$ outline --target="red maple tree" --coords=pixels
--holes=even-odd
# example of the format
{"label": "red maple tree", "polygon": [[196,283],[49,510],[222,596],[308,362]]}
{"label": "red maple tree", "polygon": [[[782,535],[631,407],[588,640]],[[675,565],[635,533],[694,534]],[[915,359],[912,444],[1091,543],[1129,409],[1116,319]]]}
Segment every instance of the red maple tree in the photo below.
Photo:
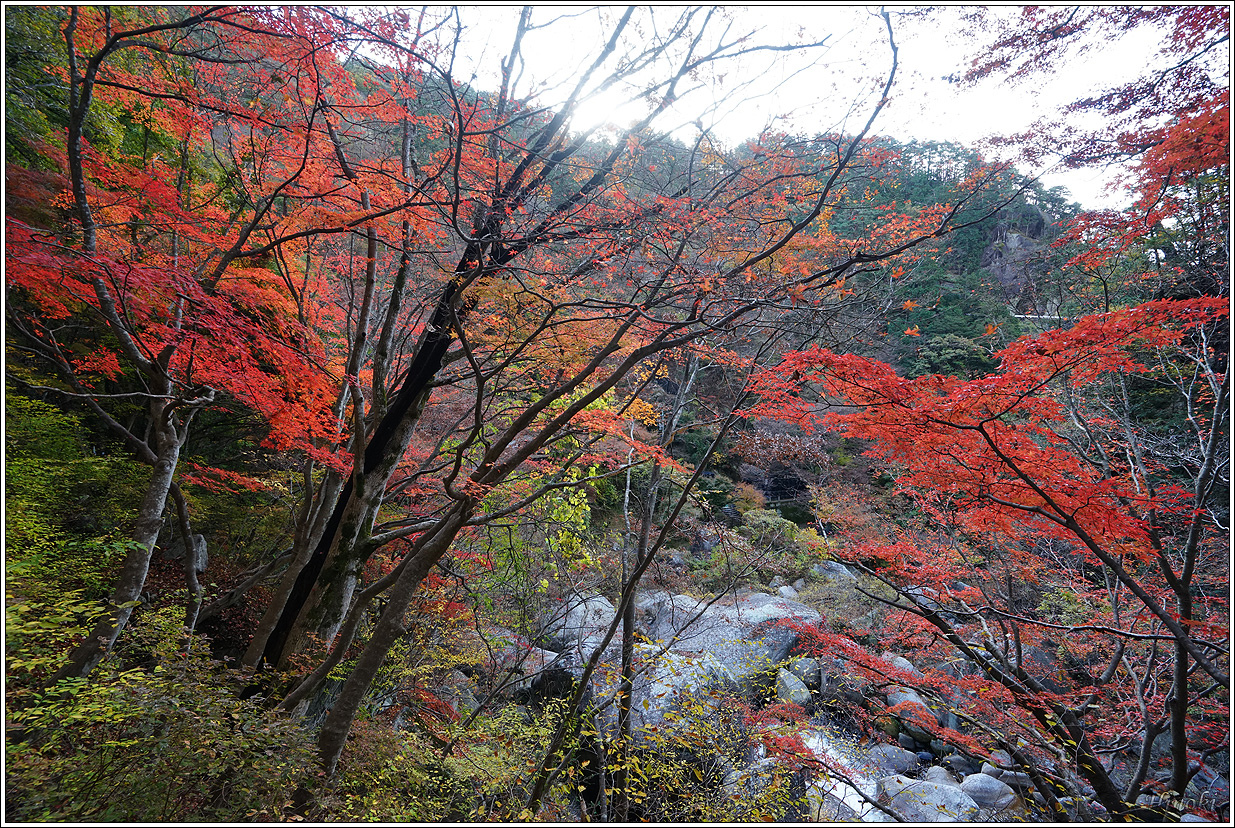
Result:
{"label": "red maple tree", "polygon": [[[896,592],[879,598],[905,614],[884,641],[934,653],[941,664],[959,656],[969,665],[958,696],[956,675],[937,673],[923,685],[982,729],[998,721],[999,740],[1048,790],[1075,795],[1079,777],[1112,813],[1125,813],[1141,791],[1159,785],[1182,797],[1191,779],[1228,740],[1223,704],[1229,681],[1226,533],[1214,509],[1227,469],[1229,381],[1212,339],[1228,313],[1223,299],[1161,300],[1080,320],[1072,327],[1020,339],[998,352],[999,371],[973,380],[931,375],[907,380],[879,361],[817,349],[785,355],[784,363],[760,379],[761,402],[752,413],[826,425],[871,443],[870,453],[895,473],[924,516],[923,528],[886,542],[857,544],[844,556]],[[1190,427],[1187,446],[1168,451],[1162,432],[1142,420],[1135,379],[1174,393]],[[1111,745],[1140,745],[1127,787],[1117,788],[1101,758]],[[1171,734],[1169,775],[1152,774],[1153,742],[1163,732]],[[802,391],[817,388],[818,402]]]}

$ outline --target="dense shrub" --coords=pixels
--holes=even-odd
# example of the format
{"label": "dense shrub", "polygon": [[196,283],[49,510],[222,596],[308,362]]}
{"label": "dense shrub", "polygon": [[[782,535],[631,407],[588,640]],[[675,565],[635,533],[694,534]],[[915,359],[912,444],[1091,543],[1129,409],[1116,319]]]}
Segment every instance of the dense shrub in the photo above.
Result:
{"label": "dense shrub", "polygon": [[[206,648],[200,643],[184,654],[176,610],[155,614],[131,632],[136,644],[148,649],[155,663],[148,668],[122,669],[116,658],[105,662],[88,680],[69,679],[45,690],[27,686],[9,694],[5,795],[8,819],[27,821],[258,821],[279,819],[294,790],[312,777],[316,764],[310,740],[298,724],[263,708],[260,699],[239,700],[233,671],[205,656]],[[28,650],[37,652],[39,638],[26,613],[26,635],[17,640],[26,650],[10,652],[9,667],[26,663]],[[22,617],[11,611],[9,620],[20,626]]]}

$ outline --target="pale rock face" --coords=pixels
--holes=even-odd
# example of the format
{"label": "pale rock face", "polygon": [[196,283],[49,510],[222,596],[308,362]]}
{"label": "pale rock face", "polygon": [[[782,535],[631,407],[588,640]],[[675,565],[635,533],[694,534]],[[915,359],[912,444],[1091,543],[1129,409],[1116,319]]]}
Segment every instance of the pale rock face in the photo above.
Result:
{"label": "pale rock face", "polygon": [[782,702],[804,706],[811,701],[811,693],[802,680],[786,669],[780,667],[777,678],[777,698]]}
{"label": "pale rock face", "polygon": [[906,774],[918,766],[919,762],[916,754],[901,747],[887,744],[879,744],[867,749],[867,765],[873,774]]}
{"label": "pale rock face", "polygon": [[[635,652],[636,675],[633,683],[631,701],[632,729],[637,733],[650,726],[664,727],[666,713],[675,708],[693,708],[697,714],[707,716],[735,684],[734,677],[720,661],[708,653],[690,654],[675,652],[661,652],[661,648],[653,645],[638,645]],[[617,731],[617,709],[614,703],[620,685],[620,653],[608,652],[591,679],[592,702],[597,708],[596,724],[607,734],[615,735]]]}
{"label": "pale rock face", "polygon": [[753,594],[724,599],[709,606],[704,602],[680,595],[662,602],[657,608],[649,634],[651,640],[665,642],[678,635],[672,649],[683,652],[708,653],[717,658],[744,688],[750,690],[754,678],[785,661],[798,637],[796,632],[778,623],[782,620],[814,625],[822,619],[818,612],[796,601],[760,593]]}
{"label": "pale rock face", "polygon": [[1016,792],[1012,788],[992,776],[982,773],[968,775],[959,787],[982,807],[990,808],[996,810],[1003,810],[1015,804],[1018,798]]}
{"label": "pale rock face", "polygon": [[807,790],[806,796],[809,807],[810,818],[812,822],[820,823],[845,822],[856,821],[858,814],[836,796],[824,790],[818,784],[812,784]]}
{"label": "pale rock face", "polygon": [[976,802],[958,787],[917,780],[901,775],[881,778],[878,783],[879,802],[888,805],[908,821],[921,822],[953,822],[970,820],[978,814],[980,809]]}
{"label": "pale rock face", "polygon": [[935,765],[928,768],[923,774],[923,781],[931,782],[936,784],[947,785],[954,787],[960,787],[960,784],[952,773],[944,767]]}
{"label": "pale rock face", "polygon": [[543,622],[543,634],[549,643],[550,648],[565,652],[578,647],[581,642],[602,636],[617,614],[612,602],[603,596],[594,593],[571,596],[554,608],[550,617]]}
{"label": "pale rock face", "polygon": [[847,567],[842,564],[832,561],[826,561],[812,566],[811,573],[817,577],[832,580],[839,580],[856,582],[858,577]]}
{"label": "pale rock face", "polygon": [[[804,705],[811,701],[810,690],[800,678],[778,666],[785,661],[797,638],[797,633],[776,623],[784,619],[817,624],[820,614],[799,603],[760,593],[724,599],[711,605],[692,597],[651,592],[636,608],[641,624],[655,643],[636,648],[636,675],[632,696],[632,724],[636,731],[648,726],[663,726],[667,712],[677,706],[707,713],[724,694],[771,690],[763,682],[774,680],[781,699]],[[578,680],[588,659],[599,644],[604,628],[615,618],[611,604],[600,595],[582,596],[560,608],[545,628],[564,649],[553,665]],[[620,677],[620,638],[615,638],[604,652],[590,683],[592,703],[598,707],[597,724],[607,732],[616,732],[615,698]],[[813,672],[818,683],[818,665]]]}
{"label": "pale rock face", "polygon": [[1008,297],[1017,296],[1040,267],[1038,255],[1046,244],[1041,240],[1045,228],[1052,220],[1039,209],[1035,220],[1021,226],[1011,227],[1005,220],[999,223],[980,261],[980,266],[997,279]]}

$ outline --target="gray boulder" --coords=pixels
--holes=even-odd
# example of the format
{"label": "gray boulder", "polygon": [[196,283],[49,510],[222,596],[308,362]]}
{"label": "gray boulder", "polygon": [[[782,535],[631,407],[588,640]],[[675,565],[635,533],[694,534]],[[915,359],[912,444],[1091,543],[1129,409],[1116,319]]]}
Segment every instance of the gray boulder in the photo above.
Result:
{"label": "gray boulder", "polygon": [[889,806],[907,821],[920,822],[953,822],[970,820],[979,813],[979,807],[972,798],[958,787],[913,779],[902,775],[883,777],[877,782],[878,798],[881,803]]}
{"label": "gray boulder", "polygon": [[982,762],[981,767],[981,773],[997,778],[1001,778],[1005,772],[1012,773],[1011,769],[1014,765],[1012,758],[1007,752],[1001,749],[991,751],[990,760]]}
{"label": "gray boulder", "polygon": [[884,696],[889,707],[908,702],[913,709],[921,708],[925,710],[927,715],[933,720],[934,715],[925,701],[918,692],[912,689],[896,686],[892,686]]}
{"label": "gray boulder", "polygon": [[444,680],[438,690],[438,696],[449,705],[458,716],[464,717],[472,713],[479,706],[476,698],[477,686],[474,680],[457,670],[453,670]]}
{"label": "gray boulder", "polygon": [[649,637],[656,641],[667,642],[675,638],[673,649],[682,652],[709,653],[725,666],[747,693],[757,690],[758,678],[786,660],[799,635],[781,622],[792,621],[808,624],[816,624],[822,619],[818,612],[798,602],[761,593],[750,593],[720,600],[707,607],[704,602],[680,595],[660,604]]}
{"label": "gray boulder", "polygon": [[780,668],[777,675],[777,697],[779,701],[804,706],[811,701],[811,693],[802,680],[788,670]]}
{"label": "gray boulder", "polygon": [[651,591],[638,593],[635,602],[635,628],[637,632],[647,635],[654,624],[657,612],[664,603],[672,599],[672,595],[668,592],[663,590],[653,590]]}
{"label": "gray boulder", "polygon": [[922,775],[923,781],[956,787],[960,787],[960,783],[952,773],[944,767],[936,765],[928,768]]}
{"label": "gray boulder", "polygon": [[811,690],[817,690],[820,686],[820,668],[819,663],[816,659],[808,657],[799,657],[792,660],[788,665],[789,671],[799,678],[806,687]]}
{"label": "gray boulder", "polygon": [[646,620],[646,628],[642,630],[653,642],[666,643],[675,631],[685,628],[700,610],[701,603],[698,599],[685,595],[674,595],[662,590],[656,590],[637,600],[636,608],[643,613]]}
{"label": "gray boulder", "polygon": [[576,650],[585,659],[591,655],[591,651],[583,652],[582,644],[590,639],[596,639],[603,635],[616,616],[616,611],[612,603],[605,597],[595,593],[571,595],[555,605],[541,624],[542,635],[549,648],[561,652]]}
{"label": "gray boulder", "polygon": [[1023,649],[1021,666],[1038,680],[1049,691],[1055,693],[1066,693],[1070,683],[1064,667],[1054,653],[1037,646],[1028,646]]}
{"label": "gray boulder", "polygon": [[[201,574],[207,570],[209,561],[207,545],[207,541],[203,534],[191,534],[191,553],[194,571]],[[185,557],[186,551],[186,546],[182,538],[178,537],[167,547],[162,550],[162,557],[169,560],[179,560]]]}
{"label": "gray boulder", "polygon": [[820,660],[820,676],[819,697],[824,703],[836,705],[863,705],[870,685],[864,678],[850,674],[842,660],[834,657]]}
{"label": "gray boulder", "polygon": [[954,774],[962,778],[976,771],[974,765],[963,755],[955,752],[945,756],[940,760],[940,764],[946,767]]}
{"label": "gray boulder", "polygon": [[903,592],[917,604],[922,607],[929,610],[936,610],[940,609],[940,604],[934,599],[938,596],[938,592],[932,588],[919,586],[911,586],[903,589]]}
{"label": "gray boulder", "polygon": [[1230,787],[1228,781],[1208,765],[1202,765],[1196,775],[1190,782],[1186,791],[1186,797],[1191,798],[1197,807],[1213,811],[1219,811],[1221,806],[1230,801]]}
{"label": "gray boulder", "polygon": [[905,657],[888,652],[884,652],[880,658],[897,669],[910,674],[916,677],[923,677],[923,673],[919,670]]}
{"label": "gray boulder", "polygon": [[1016,803],[1018,798],[1016,792],[1006,784],[990,775],[982,773],[968,775],[962,782],[960,788],[974,800],[979,806],[997,811],[1006,809]]}
{"label": "gray boulder", "polygon": [[816,660],[819,667],[821,684],[827,684],[849,677],[849,671],[844,661],[839,658],[833,657],[824,657]]}
{"label": "gray boulder", "polygon": [[1032,778],[1028,773],[1004,768],[999,766],[1010,766],[1015,765],[1010,755],[1005,750],[997,749],[991,752],[991,761],[983,762],[981,768],[981,773],[996,779],[1018,792],[1026,792],[1032,789],[1034,784]]}
{"label": "gray boulder", "polygon": [[817,782],[807,788],[806,797],[811,821],[817,823],[852,822],[858,821],[858,814],[838,797],[822,788]]}
{"label": "gray boulder", "polygon": [[498,629],[486,634],[492,656],[488,665],[494,686],[501,687],[507,692],[531,690],[533,683],[558,656],[558,654],[535,646],[527,639],[509,630]]}
{"label": "gray boulder", "polygon": [[1024,792],[1032,789],[1034,785],[1032,778],[1028,773],[1016,771],[1004,771],[996,777],[1002,783],[1020,792]]}
{"label": "gray boulder", "polygon": [[919,760],[916,754],[898,746],[887,744],[877,744],[866,751],[866,765],[873,776],[908,773],[918,767]]}
{"label": "gray boulder", "polygon": [[[708,653],[690,654],[670,651],[662,652],[659,646],[639,645],[635,653],[636,675],[632,686],[631,707],[632,729],[637,732],[652,726],[664,726],[666,715],[672,710],[688,706],[707,715],[734,686],[734,678],[720,661]],[[596,722],[603,732],[613,736],[617,731],[617,707],[615,702],[620,684],[620,652],[610,656],[606,650],[606,657],[599,663],[591,681],[591,700],[597,711]]]}
{"label": "gray boulder", "polygon": [[846,566],[834,561],[827,561],[815,564],[811,568],[811,574],[819,578],[837,581],[849,581],[856,582],[858,577]]}
{"label": "gray boulder", "polygon": [[928,745],[934,737],[928,728],[938,723],[935,716],[925,701],[915,690],[893,686],[886,694],[885,699],[889,708],[904,705],[896,714],[906,732],[915,739]]}

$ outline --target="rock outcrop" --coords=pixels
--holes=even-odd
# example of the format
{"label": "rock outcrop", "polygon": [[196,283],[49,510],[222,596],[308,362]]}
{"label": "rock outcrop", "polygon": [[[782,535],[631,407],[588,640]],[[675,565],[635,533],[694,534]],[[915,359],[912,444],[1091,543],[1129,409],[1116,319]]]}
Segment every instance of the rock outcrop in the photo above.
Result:
{"label": "rock outcrop", "polygon": [[971,820],[979,814],[980,807],[970,796],[958,787],[915,779],[902,775],[881,778],[878,783],[879,802],[893,808],[904,820],[919,822],[954,822]]}
{"label": "rock outcrop", "polygon": [[1044,267],[1041,261],[1041,254],[1047,246],[1045,239],[1047,226],[1054,221],[1037,207],[1024,207],[1022,215],[1014,216],[1006,213],[1001,213],[978,264],[995,278],[1008,298],[1017,297]]}
{"label": "rock outcrop", "polygon": [[[799,816],[825,822],[879,818],[874,801],[907,822],[1028,820],[1037,795],[1031,778],[1004,751],[994,751],[979,769],[938,734],[939,721],[948,721],[948,709],[914,689],[923,673],[901,654],[884,653],[886,684],[865,682],[849,674],[843,661],[799,654],[800,629],[823,621],[816,610],[782,596],[750,592],[711,601],[662,591],[642,595],[636,606],[635,676],[631,696],[631,723],[637,742],[645,746],[682,728],[690,730],[719,710],[727,697],[740,696],[754,707],[773,702],[792,704],[817,717],[811,724],[787,725],[781,716],[749,732],[751,750],[741,757],[696,747],[686,760],[719,772],[719,783],[731,796],[758,797],[776,777],[788,774],[806,808]],[[616,616],[612,602],[597,594],[584,594],[562,602],[542,621],[540,641],[555,649],[544,649],[511,632],[494,637],[493,678],[505,675],[508,692],[530,696],[565,695],[582,676],[585,664]],[[591,676],[585,703],[601,735],[611,738],[617,734],[617,700],[620,684],[620,639],[615,636]],[[878,692],[896,717],[888,731],[900,744],[847,741],[825,717],[835,707],[870,707]],[[762,747],[798,737],[828,768],[791,767]],[[442,689],[442,695],[460,715],[475,706],[476,685],[458,673]],[[1061,800],[1070,814],[1101,815],[1103,809],[1081,790],[1082,798]]]}
{"label": "rock outcrop", "polygon": [[671,642],[674,651],[712,654],[726,667],[744,693],[751,695],[770,689],[760,678],[767,677],[774,679],[776,668],[788,658],[800,636],[785,623],[816,624],[822,619],[819,613],[803,604],[781,597],[755,592],[710,603],[680,595],[664,599],[653,608],[648,637],[657,642]]}

